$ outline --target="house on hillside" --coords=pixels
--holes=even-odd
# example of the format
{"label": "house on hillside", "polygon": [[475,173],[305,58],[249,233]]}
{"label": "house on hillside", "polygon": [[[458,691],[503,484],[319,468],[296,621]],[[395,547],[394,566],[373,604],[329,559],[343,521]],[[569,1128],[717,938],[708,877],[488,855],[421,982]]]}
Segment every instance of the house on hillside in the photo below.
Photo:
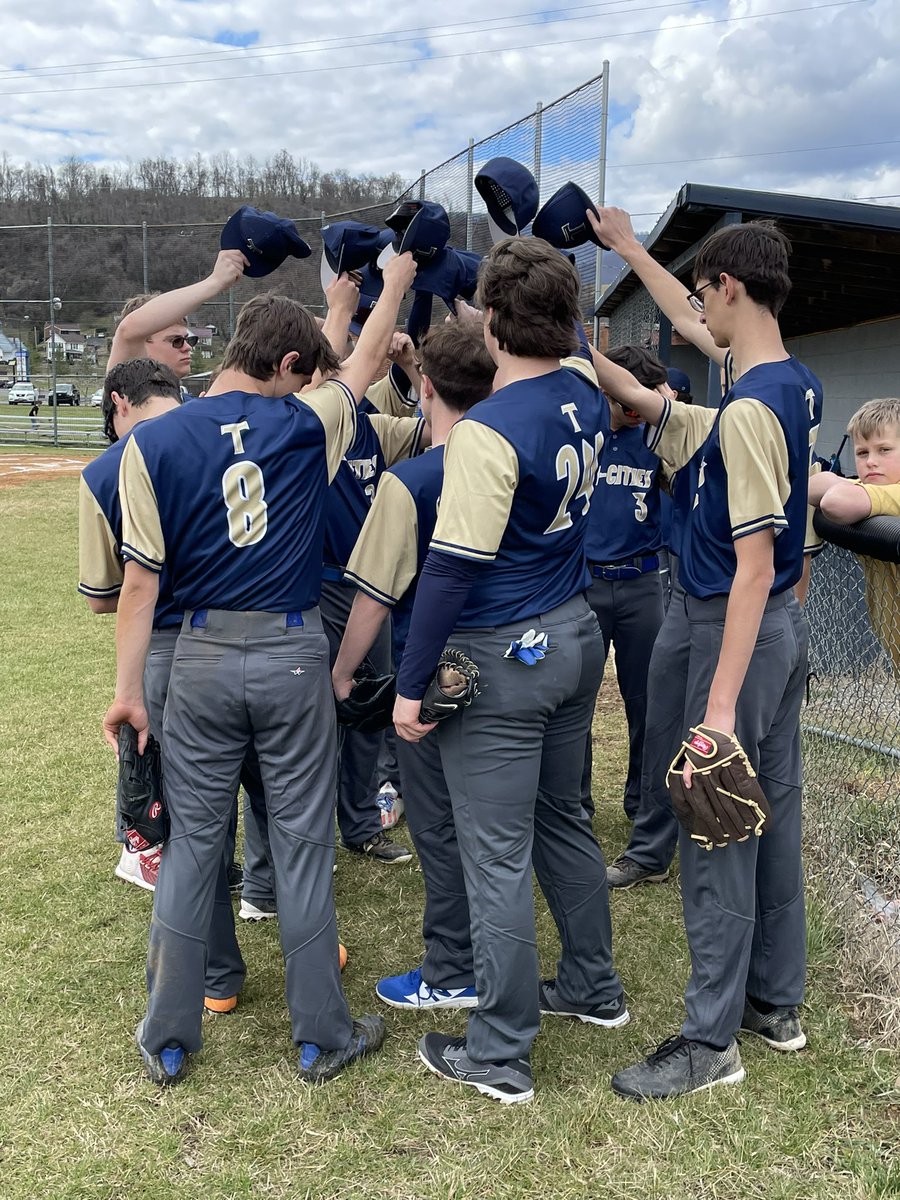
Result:
{"label": "house on hillside", "polygon": [[[683,186],[644,243],[647,250],[690,288],[693,264],[700,246],[709,234],[723,226],[759,219],[773,219],[793,244],[790,265],[793,288],[779,319],[786,347],[820,377],[824,388],[824,414],[818,437],[818,452],[829,458],[839,447],[849,418],[865,399],[897,395],[900,363],[900,207],[772,193],[688,183]],[[697,349],[681,341],[633,271],[626,267],[604,292],[596,309],[596,317],[609,319],[609,347],[633,343],[652,347],[666,363],[684,370],[692,379],[694,396],[716,406],[721,398],[720,374]],[[850,469],[852,457],[845,448],[842,464]]]}
{"label": "house on hillside", "polygon": [[51,362],[54,357],[63,358],[68,362],[80,361],[84,355],[85,345],[85,338],[79,325],[54,325],[44,324],[44,342],[46,350],[47,361]]}
{"label": "house on hillside", "polygon": [[108,355],[109,349],[108,339],[104,336],[99,336],[91,335],[84,338],[84,361],[96,366]]}

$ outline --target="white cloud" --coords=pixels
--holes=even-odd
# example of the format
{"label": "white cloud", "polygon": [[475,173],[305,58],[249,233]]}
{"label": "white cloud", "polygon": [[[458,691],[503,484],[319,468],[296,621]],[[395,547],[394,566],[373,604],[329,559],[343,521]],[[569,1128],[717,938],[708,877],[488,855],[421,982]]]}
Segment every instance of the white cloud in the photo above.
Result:
{"label": "white cloud", "polygon": [[[598,72],[604,56],[610,59],[615,122],[610,138],[607,197],[637,212],[660,212],[685,179],[836,196],[900,192],[899,145],[750,158],[713,157],[897,139],[896,63],[900,46],[900,5],[891,0],[815,8],[806,0],[807,11],[711,25],[710,20],[771,14],[799,5],[800,0],[687,0],[679,7],[626,7],[632,0],[597,7],[590,19],[502,29],[523,19],[511,17],[471,37],[447,25],[434,31],[452,35],[404,42],[409,30],[444,21],[483,21],[487,8],[473,0],[460,0],[452,7],[398,0],[389,11],[369,0],[345,0],[341,6],[273,0],[232,3],[204,0],[124,4],[115,0],[72,0],[56,5],[50,22],[21,0],[6,6],[6,26],[17,30],[0,71],[1,146],[15,161],[56,162],[71,154],[107,161],[228,151],[265,158],[283,147],[328,169],[400,174],[409,179],[464,147],[469,136],[479,139]],[[303,43],[383,32],[380,45],[254,58],[276,43]],[[231,51],[211,40],[224,31],[258,35],[258,46]],[[189,55],[162,70],[126,59]],[[506,14],[544,11],[531,0],[506,0]],[[182,80],[231,75],[250,77],[184,86]],[[541,40],[566,44],[526,50],[504,49]],[[657,26],[658,32],[637,37],[613,35]],[[419,57],[416,63],[376,66],[365,64]],[[117,70],[77,66],[101,62]]]}

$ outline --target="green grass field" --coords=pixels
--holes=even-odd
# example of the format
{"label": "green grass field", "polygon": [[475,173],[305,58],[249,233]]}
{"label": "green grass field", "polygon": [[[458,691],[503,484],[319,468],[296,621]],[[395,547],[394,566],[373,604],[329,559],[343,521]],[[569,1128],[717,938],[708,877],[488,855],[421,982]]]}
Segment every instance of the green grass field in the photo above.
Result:
{"label": "green grass field", "polygon": [[[430,1027],[463,1032],[464,1013],[425,1017],[387,1012],[390,1035],[383,1052],[316,1090],[298,1082],[284,1001],[277,930],[269,923],[239,930],[250,972],[237,1015],[208,1021],[205,1048],[185,1084],[163,1094],[145,1079],[132,1039],[144,1002],[143,957],[151,897],[113,878],[117,851],[111,835],[115,767],[99,728],[113,685],[113,621],[92,616],[76,592],[76,479],[6,488],[2,584],[3,701],[2,1007],[2,1200],[161,1200],[165,1197],[386,1198],[393,1200],[586,1200],[608,1196],[621,1200],[873,1200],[900,1194],[900,1099],[897,1057],[871,1047],[848,1025],[833,964],[834,944],[819,913],[812,911],[807,1052],[782,1058],[747,1039],[742,1046],[747,1082],[664,1105],[636,1105],[617,1099],[607,1086],[611,1073],[678,1028],[688,964],[676,882],[613,896],[617,959],[634,1019],[619,1032],[548,1020],[533,1050],[537,1092],[533,1104],[508,1109],[433,1078],[415,1059],[415,1038]],[[422,881],[413,864],[389,869],[339,853],[335,884],[341,934],[351,953],[345,983],[354,1012],[376,1009],[372,988],[379,975],[405,970],[419,961]],[[627,832],[620,802],[625,728],[616,704],[604,703],[599,713],[596,764],[599,834],[608,855],[621,849]],[[555,931],[538,899],[542,969],[554,973]]]}

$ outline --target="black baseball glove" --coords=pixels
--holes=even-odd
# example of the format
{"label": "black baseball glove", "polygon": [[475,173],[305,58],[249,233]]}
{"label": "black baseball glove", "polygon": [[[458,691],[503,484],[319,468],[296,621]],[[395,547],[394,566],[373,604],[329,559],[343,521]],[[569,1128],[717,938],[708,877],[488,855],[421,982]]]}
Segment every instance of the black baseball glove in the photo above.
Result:
{"label": "black baseball glove", "polygon": [[471,704],[479,692],[477,682],[480,669],[460,651],[451,648],[445,651],[427,688],[422,700],[419,721],[423,724],[429,724],[443,720]]}
{"label": "black baseball glove", "polygon": [[395,674],[385,675],[364,674],[356,680],[348,698],[336,702],[336,716],[339,724],[368,733],[379,732],[391,724],[393,709],[396,697],[396,678]]}
{"label": "black baseball glove", "polygon": [[[746,840],[749,836],[760,836],[771,814],[768,802],[746,753],[735,735],[728,735],[702,724],[691,729],[668,771],[667,782],[675,814],[692,839],[707,850]],[[691,788],[685,786],[682,771],[688,760],[693,768]]]}
{"label": "black baseball glove", "polygon": [[163,843],[169,837],[170,825],[169,816],[163,793],[160,746],[156,739],[150,734],[143,754],[138,754],[138,735],[130,724],[122,724],[118,736],[119,768],[117,791],[117,803],[124,823],[126,841],[130,850],[135,853]]}

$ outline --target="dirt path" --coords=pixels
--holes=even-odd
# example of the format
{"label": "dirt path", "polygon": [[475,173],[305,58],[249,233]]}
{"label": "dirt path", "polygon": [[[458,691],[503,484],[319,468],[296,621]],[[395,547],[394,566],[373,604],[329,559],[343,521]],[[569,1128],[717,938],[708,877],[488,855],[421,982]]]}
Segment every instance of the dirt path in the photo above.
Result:
{"label": "dirt path", "polygon": [[2,454],[0,458],[0,488],[32,481],[43,481],[61,477],[78,475],[84,467],[94,456],[75,457],[59,455],[11,454]]}

